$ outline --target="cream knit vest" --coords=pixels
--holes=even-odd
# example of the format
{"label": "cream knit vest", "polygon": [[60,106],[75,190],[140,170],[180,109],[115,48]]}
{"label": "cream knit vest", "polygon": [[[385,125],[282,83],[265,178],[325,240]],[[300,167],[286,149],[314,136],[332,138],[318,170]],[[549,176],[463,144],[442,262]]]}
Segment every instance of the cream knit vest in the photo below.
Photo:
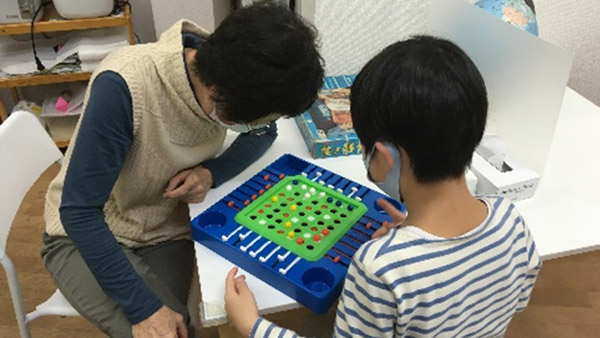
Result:
{"label": "cream knit vest", "polygon": [[[187,78],[183,57],[182,32],[189,32],[204,38],[209,34],[201,28],[188,21],[180,21],[162,34],[158,42],[126,47],[110,54],[93,74],[90,83],[103,71],[112,71],[121,75],[127,84],[132,97],[133,113],[133,143],[128,153],[123,167],[104,208],[105,219],[111,231],[119,242],[129,247],[152,245],[164,241],[189,237],[189,213],[187,204],[163,198],[163,194],[169,180],[180,171],[197,165],[207,159],[215,156],[222,146],[226,133],[225,129],[206,116],[197,102]],[[58,211],[61,201],[63,184],[79,131],[78,124],[58,175],[51,183],[47,194],[45,210],[46,232],[53,236],[66,236]]]}

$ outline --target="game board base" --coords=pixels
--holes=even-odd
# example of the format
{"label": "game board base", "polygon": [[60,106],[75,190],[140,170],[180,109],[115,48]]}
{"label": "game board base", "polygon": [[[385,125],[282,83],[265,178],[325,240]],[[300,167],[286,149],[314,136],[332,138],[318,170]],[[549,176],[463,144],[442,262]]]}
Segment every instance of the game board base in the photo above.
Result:
{"label": "game board base", "polygon": [[[370,240],[371,236],[382,224],[390,219],[375,203],[378,198],[389,198],[334,173],[289,154],[285,154],[239,187],[192,220],[192,237],[201,244],[246,270],[316,313],[325,313],[340,295],[345,277],[353,255],[362,244]],[[236,222],[235,217],[261,195],[265,193],[286,176],[301,175],[335,192],[349,197],[365,205],[368,209],[339,239],[320,259],[313,261],[305,259],[268,238],[261,235]],[[390,200],[403,211],[405,207],[396,201]]]}

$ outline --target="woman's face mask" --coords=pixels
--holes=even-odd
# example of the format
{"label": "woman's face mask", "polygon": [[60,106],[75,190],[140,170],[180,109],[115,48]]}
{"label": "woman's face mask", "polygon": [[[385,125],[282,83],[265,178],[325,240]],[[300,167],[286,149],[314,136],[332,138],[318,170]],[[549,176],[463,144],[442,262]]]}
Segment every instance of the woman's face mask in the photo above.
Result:
{"label": "woman's face mask", "polygon": [[401,158],[399,153],[397,149],[392,145],[388,143],[384,143],[385,147],[389,150],[392,156],[394,163],[392,167],[388,173],[383,181],[377,182],[373,180],[369,172],[370,163],[373,155],[376,149],[375,146],[370,150],[363,159],[364,164],[367,171],[367,176],[370,181],[374,183],[384,192],[391,197],[401,202],[401,196],[399,190],[399,183],[401,167]]}
{"label": "woman's face mask", "polygon": [[260,126],[252,126],[248,124],[229,124],[225,123],[220,119],[216,113],[216,104],[213,110],[209,115],[209,117],[222,126],[233,131],[240,133],[247,133],[253,130],[258,129],[266,127],[262,125]]}

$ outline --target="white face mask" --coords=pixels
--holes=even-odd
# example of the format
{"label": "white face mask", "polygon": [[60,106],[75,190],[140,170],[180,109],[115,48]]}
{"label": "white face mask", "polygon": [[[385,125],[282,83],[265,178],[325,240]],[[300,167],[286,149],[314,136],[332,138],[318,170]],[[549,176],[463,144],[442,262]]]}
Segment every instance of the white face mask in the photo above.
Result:
{"label": "white face mask", "polygon": [[370,150],[363,159],[364,164],[367,171],[367,175],[369,180],[376,184],[382,191],[398,201],[401,201],[401,196],[399,190],[399,185],[401,166],[401,160],[400,155],[397,149],[392,145],[388,143],[384,143],[384,144],[391,154],[394,162],[393,166],[387,174],[384,181],[379,182],[375,182],[371,177],[369,170],[370,163],[373,155],[375,151],[375,146]]}
{"label": "white face mask", "polygon": [[217,114],[216,113],[216,106],[211,113],[210,112],[209,117],[222,126],[233,131],[240,133],[247,133],[253,130],[257,129],[264,128],[264,126],[257,126],[253,128],[253,127],[248,124],[227,124],[220,120]]}

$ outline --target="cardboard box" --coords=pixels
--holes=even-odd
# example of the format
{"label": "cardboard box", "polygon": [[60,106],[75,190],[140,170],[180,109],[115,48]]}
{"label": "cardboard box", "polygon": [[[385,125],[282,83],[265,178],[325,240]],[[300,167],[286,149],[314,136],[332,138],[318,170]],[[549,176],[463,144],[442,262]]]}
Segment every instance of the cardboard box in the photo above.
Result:
{"label": "cardboard box", "polygon": [[499,170],[491,164],[476,152],[474,152],[471,167],[470,168],[477,177],[476,196],[483,196],[488,195],[501,196],[516,201],[531,198],[537,188],[540,177],[536,172],[530,169],[508,154],[504,160],[503,170]]}
{"label": "cardboard box", "polygon": [[300,115],[295,117],[295,121],[313,158],[323,158],[357,154],[362,154],[362,147],[352,126],[352,122],[350,114],[349,95],[349,88],[354,80],[355,76],[337,76],[335,77],[326,77],[324,86],[319,93],[319,97],[309,110]]}

